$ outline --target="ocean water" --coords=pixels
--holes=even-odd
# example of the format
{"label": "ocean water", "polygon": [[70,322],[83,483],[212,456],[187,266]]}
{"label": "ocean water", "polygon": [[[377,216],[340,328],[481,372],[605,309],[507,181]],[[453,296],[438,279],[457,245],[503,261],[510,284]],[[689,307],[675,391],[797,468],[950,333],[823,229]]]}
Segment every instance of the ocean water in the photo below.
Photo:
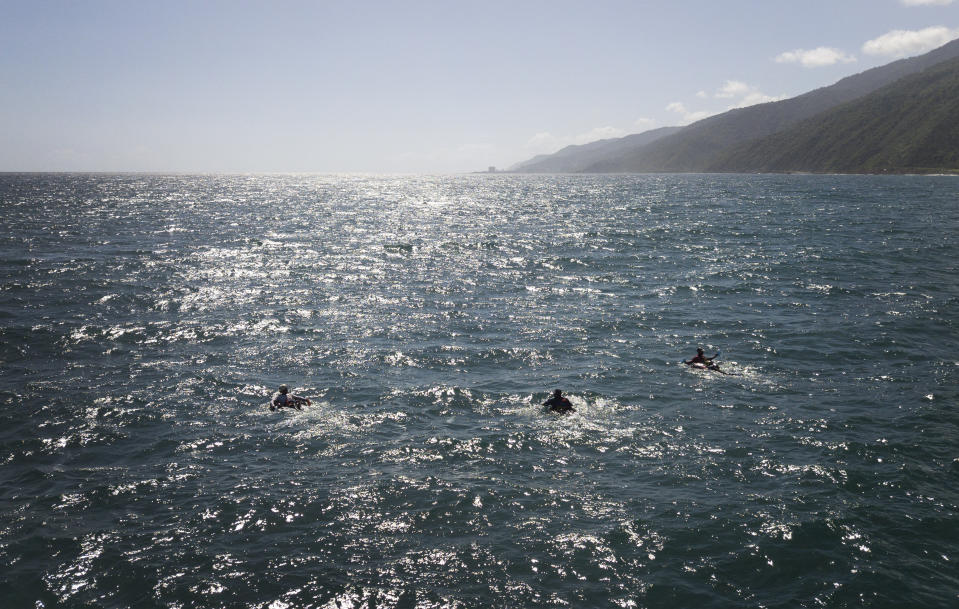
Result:
{"label": "ocean water", "polygon": [[[0,174],[0,596],[3,607],[436,608],[441,607],[802,608],[959,606],[959,178],[899,176],[204,176]],[[281,382],[313,400],[303,411],[269,412],[268,400]],[[568,392],[577,413],[555,416],[539,406],[556,387]],[[682,366],[699,345],[718,357],[724,374]]]}

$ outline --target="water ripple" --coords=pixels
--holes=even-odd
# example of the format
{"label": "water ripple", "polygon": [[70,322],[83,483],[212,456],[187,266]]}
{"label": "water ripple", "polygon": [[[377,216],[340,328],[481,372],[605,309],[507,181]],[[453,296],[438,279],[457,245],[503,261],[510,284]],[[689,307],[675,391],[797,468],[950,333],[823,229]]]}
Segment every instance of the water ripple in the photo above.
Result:
{"label": "water ripple", "polygon": [[[11,606],[328,607],[614,606],[618,607],[747,606],[787,607],[951,606],[959,590],[952,573],[959,502],[956,333],[957,183],[950,178],[831,176],[294,176],[0,175],[0,481],[0,557],[8,566],[0,591]],[[314,401],[302,411],[268,411],[269,396],[281,382]],[[725,375],[681,366],[698,345],[716,352]],[[577,413],[558,417],[541,406],[555,387],[566,391]]]}

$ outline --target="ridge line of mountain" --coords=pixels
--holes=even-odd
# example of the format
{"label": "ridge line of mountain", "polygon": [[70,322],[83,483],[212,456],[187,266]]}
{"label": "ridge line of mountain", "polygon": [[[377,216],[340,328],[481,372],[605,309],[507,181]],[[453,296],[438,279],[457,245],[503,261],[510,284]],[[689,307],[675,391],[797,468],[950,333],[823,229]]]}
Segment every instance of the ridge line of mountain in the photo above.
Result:
{"label": "ridge line of mountain", "polygon": [[[735,109],[702,120],[685,127],[666,127],[618,138],[597,141],[577,146],[569,146],[551,155],[541,155],[515,165],[506,171],[529,173],[624,173],[647,172],[698,172],[715,171],[722,166],[721,159],[731,159],[734,149],[740,154],[752,142],[759,142],[819,115],[868,97],[872,93],[919,73],[959,57],[959,40],[955,40],[926,54],[897,61],[846,77],[833,84],[784,100]],[[931,138],[936,145],[957,148],[958,144],[946,138]],[[759,171],[759,167],[750,167],[737,160],[736,166],[742,171]],[[940,157],[952,158],[947,149]]]}

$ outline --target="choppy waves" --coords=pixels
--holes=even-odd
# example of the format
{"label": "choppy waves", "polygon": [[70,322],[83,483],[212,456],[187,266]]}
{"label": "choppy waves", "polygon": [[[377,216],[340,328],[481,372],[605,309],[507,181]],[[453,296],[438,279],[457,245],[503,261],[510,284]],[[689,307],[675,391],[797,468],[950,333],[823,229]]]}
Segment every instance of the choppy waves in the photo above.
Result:
{"label": "choppy waves", "polygon": [[[471,607],[479,606],[764,607],[951,606],[959,593],[952,569],[957,538],[957,303],[956,270],[959,185],[950,178],[787,176],[418,177],[1,175],[0,371],[0,559],[9,564],[0,591],[15,606]],[[306,410],[269,413],[265,403],[280,382],[314,399]],[[724,375],[688,369],[679,363],[698,347],[720,351]],[[569,392],[576,414],[551,416],[539,405],[556,386]]]}

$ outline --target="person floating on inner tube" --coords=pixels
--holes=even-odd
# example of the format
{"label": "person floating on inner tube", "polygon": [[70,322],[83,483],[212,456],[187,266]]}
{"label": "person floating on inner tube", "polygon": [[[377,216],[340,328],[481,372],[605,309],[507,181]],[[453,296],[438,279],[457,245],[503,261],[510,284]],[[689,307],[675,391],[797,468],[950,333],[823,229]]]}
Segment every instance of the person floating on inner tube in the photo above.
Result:
{"label": "person floating on inner tube", "polygon": [[556,389],[553,394],[553,396],[543,403],[544,406],[548,406],[550,411],[562,414],[570,413],[575,411],[570,401],[562,395],[562,391],[560,389]]}
{"label": "person floating on inner tube", "polygon": [[718,351],[714,356],[709,358],[705,357],[704,352],[702,348],[697,348],[697,355],[692,358],[692,359],[682,362],[688,365],[712,370],[722,372],[719,368],[718,364],[713,363],[714,359],[719,356]]}
{"label": "person floating on inner tube", "polygon": [[270,410],[274,411],[280,408],[287,407],[302,410],[302,404],[311,405],[311,400],[297,395],[289,394],[288,386],[284,384],[279,386],[278,392],[274,394],[273,398],[270,405]]}

